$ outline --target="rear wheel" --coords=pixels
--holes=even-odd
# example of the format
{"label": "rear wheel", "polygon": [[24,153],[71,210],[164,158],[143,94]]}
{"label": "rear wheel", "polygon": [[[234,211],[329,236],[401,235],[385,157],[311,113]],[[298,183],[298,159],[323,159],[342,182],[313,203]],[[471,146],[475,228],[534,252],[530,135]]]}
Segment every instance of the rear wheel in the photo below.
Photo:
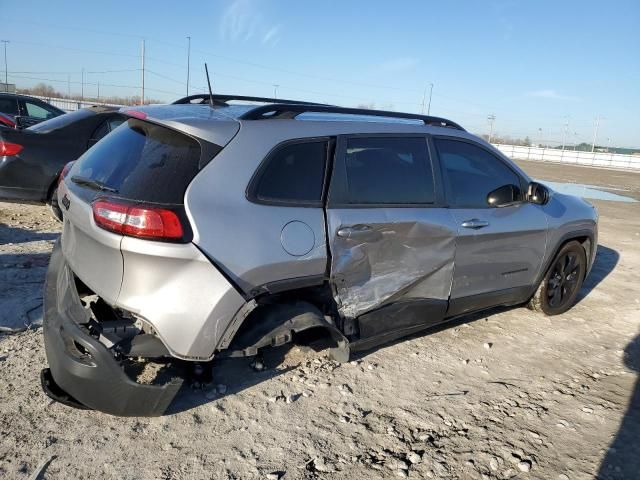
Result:
{"label": "rear wheel", "polygon": [[583,282],[586,272],[587,265],[585,252],[581,244],[575,241],[571,241],[562,247],[556,256],[534,295],[529,303],[529,307],[536,311],[540,311],[549,316],[556,315],[563,313],[573,306]]}

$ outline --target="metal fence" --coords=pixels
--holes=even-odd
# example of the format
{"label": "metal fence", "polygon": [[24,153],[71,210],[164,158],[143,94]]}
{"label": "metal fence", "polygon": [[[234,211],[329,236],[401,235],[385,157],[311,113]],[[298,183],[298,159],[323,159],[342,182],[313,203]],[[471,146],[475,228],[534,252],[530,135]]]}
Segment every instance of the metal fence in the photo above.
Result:
{"label": "metal fence", "polygon": [[640,170],[640,156],[598,152],[587,152],[547,148],[492,144],[510,158],[515,159],[570,164],[636,170]]}
{"label": "metal fence", "polygon": [[29,96],[40,99],[50,104],[67,112],[75,111],[87,107],[99,105],[104,106],[121,107],[125,105],[121,105],[111,104],[100,102],[79,101],[71,99],[64,99],[60,98],[31,95]]}

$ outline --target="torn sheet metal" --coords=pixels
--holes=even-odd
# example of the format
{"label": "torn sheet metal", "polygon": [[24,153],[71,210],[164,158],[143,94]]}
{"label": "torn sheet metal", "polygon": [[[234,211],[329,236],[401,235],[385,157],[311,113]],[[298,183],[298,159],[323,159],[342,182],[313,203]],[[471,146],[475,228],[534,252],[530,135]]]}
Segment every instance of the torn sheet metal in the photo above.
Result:
{"label": "torn sheet metal", "polygon": [[[449,210],[436,208],[410,208],[361,209],[340,209],[328,211],[328,230],[332,258],[331,275],[340,312],[345,318],[354,318],[366,312],[392,302],[408,298],[445,300],[449,297],[452,280],[457,226]],[[352,230],[365,229],[367,234],[359,232],[351,236],[344,233]]]}

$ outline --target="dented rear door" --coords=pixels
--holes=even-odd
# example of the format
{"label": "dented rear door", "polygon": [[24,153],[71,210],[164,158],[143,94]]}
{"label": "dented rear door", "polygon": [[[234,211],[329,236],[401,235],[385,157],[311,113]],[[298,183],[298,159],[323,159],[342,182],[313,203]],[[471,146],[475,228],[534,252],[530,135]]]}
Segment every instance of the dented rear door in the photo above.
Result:
{"label": "dented rear door", "polygon": [[440,186],[438,167],[432,163],[425,135],[359,135],[339,137],[327,207],[328,234],[331,254],[331,279],[340,312],[344,318],[358,318],[360,338],[372,337],[395,331],[405,331],[438,323],[443,320],[451,287],[456,236],[456,224],[449,210],[443,207],[443,193]]}

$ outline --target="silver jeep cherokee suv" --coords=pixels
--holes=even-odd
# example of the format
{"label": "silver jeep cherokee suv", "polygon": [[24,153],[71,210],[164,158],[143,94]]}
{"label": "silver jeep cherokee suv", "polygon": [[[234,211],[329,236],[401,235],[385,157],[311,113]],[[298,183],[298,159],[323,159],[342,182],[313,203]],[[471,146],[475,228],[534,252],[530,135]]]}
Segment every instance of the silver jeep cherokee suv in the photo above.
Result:
{"label": "silver jeep cherokee suv", "polygon": [[44,338],[49,366],[40,375],[45,392],[59,401],[118,415],[161,415],[168,408],[185,378],[170,370],[178,365],[198,375],[220,356],[255,356],[262,347],[279,345],[304,337],[324,335],[334,358],[346,362],[351,351],[366,349],[474,311],[526,303],[550,316],[570,309],[594,261],[597,243],[597,214],[593,206],[578,198],[554,192],[537,183],[496,149],[447,119],[402,113],[352,109],[290,101],[216,95],[187,97],[176,104],[128,110],[129,120],[99,142],[64,172],[58,196],[64,215],[63,233],[53,252],[46,280]]}

